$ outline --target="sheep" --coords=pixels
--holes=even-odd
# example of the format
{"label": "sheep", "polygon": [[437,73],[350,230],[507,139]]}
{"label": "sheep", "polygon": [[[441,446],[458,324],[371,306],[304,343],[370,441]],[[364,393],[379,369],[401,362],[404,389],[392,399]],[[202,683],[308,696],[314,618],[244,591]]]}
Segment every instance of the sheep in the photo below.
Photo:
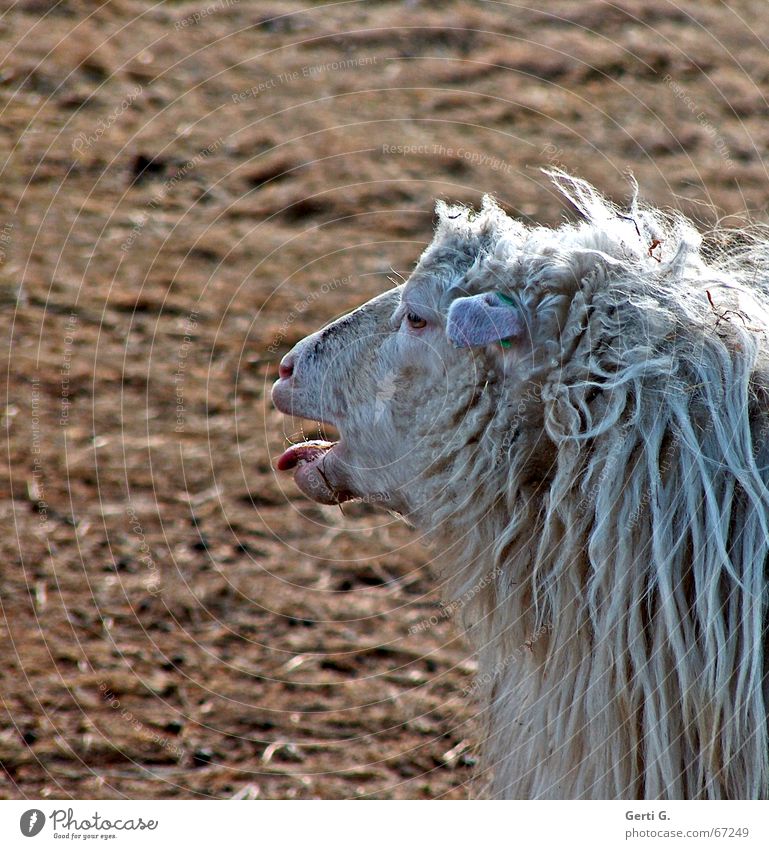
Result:
{"label": "sheep", "polygon": [[550,176],[580,215],[556,228],[529,226],[510,217],[488,196],[478,210],[438,203],[436,232],[409,279],[299,342],[282,360],[272,397],[279,411],[334,425],[341,439],[293,444],[277,461],[309,498],[331,505],[377,493],[380,505],[402,516],[440,547],[447,604],[460,598],[462,622],[478,656],[478,677],[470,691],[480,701],[483,744],[479,793],[497,799],[749,799],[769,797],[766,570],[769,547],[769,273],[769,241],[758,236],[715,234],[708,246],[687,219],[640,204],[636,188],[627,211],[613,205],[583,181],[556,170]]}

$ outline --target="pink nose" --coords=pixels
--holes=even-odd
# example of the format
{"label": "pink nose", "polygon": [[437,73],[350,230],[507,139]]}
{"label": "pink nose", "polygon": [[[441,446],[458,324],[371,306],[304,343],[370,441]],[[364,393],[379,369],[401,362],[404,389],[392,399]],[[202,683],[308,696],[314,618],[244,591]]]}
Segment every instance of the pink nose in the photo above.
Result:
{"label": "pink nose", "polygon": [[291,354],[287,354],[281,361],[279,367],[279,377],[282,379],[287,379],[292,376],[294,369],[294,360]]}

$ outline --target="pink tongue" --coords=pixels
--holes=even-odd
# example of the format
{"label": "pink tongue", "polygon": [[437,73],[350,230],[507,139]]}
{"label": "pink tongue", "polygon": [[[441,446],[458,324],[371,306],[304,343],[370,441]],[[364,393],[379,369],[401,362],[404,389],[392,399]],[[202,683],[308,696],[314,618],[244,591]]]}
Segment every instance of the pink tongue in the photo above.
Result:
{"label": "pink tongue", "polygon": [[313,440],[290,446],[278,459],[276,463],[276,468],[280,471],[285,471],[293,469],[301,460],[311,462],[327,452],[335,443],[319,440]]}

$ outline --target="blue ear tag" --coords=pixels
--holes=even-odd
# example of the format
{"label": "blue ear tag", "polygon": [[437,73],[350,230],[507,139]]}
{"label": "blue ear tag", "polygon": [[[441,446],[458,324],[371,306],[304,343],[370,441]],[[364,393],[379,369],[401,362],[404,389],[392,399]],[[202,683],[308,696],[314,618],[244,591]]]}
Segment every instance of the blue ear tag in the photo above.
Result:
{"label": "blue ear tag", "polygon": [[450,304],[447,320],[447,337],[457,347],[480,347],[498,343],[504,348],[511,346],[510,340],[522,335],[524,329],[520,313],[512,299],[502,293],[490,291],[475,295],[458,297]]}
{"label": "blue ear tag", "polygon": [[[505,304],[512,307],[516,307],[512,299],[502,293],[497,291],[496,294],[499,299]],[[500,339],[499,343],[501,347],[506,349],[511,347],[512,343],[510,339]]]}

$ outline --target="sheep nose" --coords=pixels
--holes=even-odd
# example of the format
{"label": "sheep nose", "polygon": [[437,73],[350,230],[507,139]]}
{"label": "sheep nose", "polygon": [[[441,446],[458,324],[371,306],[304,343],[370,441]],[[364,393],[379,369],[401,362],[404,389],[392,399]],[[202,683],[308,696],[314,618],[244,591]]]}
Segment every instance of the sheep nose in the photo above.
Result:
{"label": "sheep nose", "polygon": [[288,379],[293,375],[294,369],[294,358],[290,352],[281,361],[279,365],[279,377],[282,379]]}

